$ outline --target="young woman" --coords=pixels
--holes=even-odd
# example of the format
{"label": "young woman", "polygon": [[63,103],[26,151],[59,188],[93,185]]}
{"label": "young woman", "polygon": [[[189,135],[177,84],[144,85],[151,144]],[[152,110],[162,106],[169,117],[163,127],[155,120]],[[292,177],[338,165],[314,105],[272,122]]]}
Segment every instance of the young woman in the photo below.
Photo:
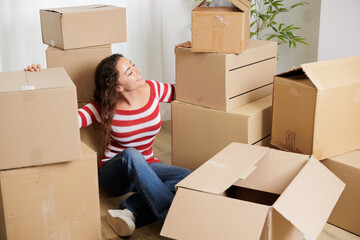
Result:
{"label": "young woman", "polygon": [[[174,85],[159,82],[152,80],[144,80],[138,67],[126,58],[119,54],[114,54],[101,61],[96,70],[95,77],[95,87],[94,100],[78,110],[79,122],[79,128],[84,127],[96,122],[101,123],[104,131],[104,156],[100,163],[98,171],[99,185],[109,193],[117,196],[130,192],[135,192],[123,202],[118,209],[108,210],[106,218],[109,224],[119,236],[129,236],[134,232],[135,228],[140,227],[157,219],[163,224],[175,193],[175,185],[189,174],[190,170],[160,163],[154,156],[152,148],[156,134],[160,131],[161,123],[159,108],[159,102],[171,102],[175,94]],[[34,64],[24,69],[28,71],[40,71],[42,66]],[[176,46],[188,46],[187,42]]]}

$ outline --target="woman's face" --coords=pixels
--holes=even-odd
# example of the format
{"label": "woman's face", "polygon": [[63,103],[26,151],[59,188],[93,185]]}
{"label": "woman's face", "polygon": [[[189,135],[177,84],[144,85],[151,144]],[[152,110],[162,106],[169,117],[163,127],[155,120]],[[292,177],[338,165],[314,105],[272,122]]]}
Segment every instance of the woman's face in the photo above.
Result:
{"label": "woman's face", "polygon": [[129,92],[134,90],[144,85],[145,81],[142,76],[141,71],[138,67],[135,66],[131,61],[124,57],[123,57],[118,60],[116,67],[119,73],[119,77],[118,80],[119,84],[117,88],[118,93],[119,92],[123,92],[125,91]]}

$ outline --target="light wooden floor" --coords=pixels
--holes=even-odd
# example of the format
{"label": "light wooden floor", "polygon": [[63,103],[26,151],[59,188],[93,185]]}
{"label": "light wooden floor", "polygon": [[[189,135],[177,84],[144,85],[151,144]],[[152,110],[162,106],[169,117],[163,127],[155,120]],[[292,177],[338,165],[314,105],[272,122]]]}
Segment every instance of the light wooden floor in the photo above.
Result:
{"label": "light wooden floor", "polygon": [[[171,121],[164,121],[162,128],[160,132],[156,138],[154,145],[154,154],[162,163],[171,164]],[[107,209],[113,209],[118,207],[122,201],[126,199],[127,195],[119,197],[112,197],[105,193],[104,191],[100,190],[101,212],[102,232],[103,240],[117,240],[124,239],[119,237],[113,232],[111,228],[106,222],[105,217],[105,213]],[[355,235],[329,224],[326,224],[321,234],[317,240],[360,240],[360,237]],[[153,222],[153,223],[143,227],[136,230],[133,235],[125,239],[134,240],[144,239],[149,240],[153,240],[168,239],[158,235],[160,234],[161,226],[159,222]]]}

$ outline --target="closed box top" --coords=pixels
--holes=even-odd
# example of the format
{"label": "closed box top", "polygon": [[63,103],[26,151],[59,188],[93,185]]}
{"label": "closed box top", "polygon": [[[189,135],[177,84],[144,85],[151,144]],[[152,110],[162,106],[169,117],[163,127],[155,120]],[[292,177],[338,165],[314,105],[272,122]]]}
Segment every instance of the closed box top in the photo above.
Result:
{"label": "closed box top", "polygon": [[0,72],[0,93],[10,92],[14,92],[28,90],[38,90],[45,89],[54,88],[75,87],[72,81],[67,74],[63,68],[55,68],[51,69],[46,69],[39,72],[18,71],[14,72]]}
{"label": "closed box top", "polygon": [[60,8],[42,9],[40,11],[41,26],[43,42],[54,47],[64,49],[69,49],[117,43],[126,41],[126,9],[114,6],[106,5],[89,5],[87,6],[80,6]]}
{"label": "closed box top", "polygon": [[[177,191],[164,224],[161,234],[168,237],[179,239],[220,239],[226,232],[228,239],[259,239],[266,229],[277,224],[278,219],[267,215],[270,211],[291,222],[292,226],[288,225],[289,229],[281,228],[281,235],[295,228],[303,234],[308,239],[316,239],[320,233],[344,188],[344,183],[333,174],[315,158],[311,156],[286,152],[267,148],[237,143],[232,143],[225,148],[183,180],[177,184]],[[236,195],[226,192],[232,188],[233,193],[240,189],[233,186],[241,187],[251,192],[262,191],[266,195],[271,195],[272,200],[265,204],[248,200],[251,196],[236,197]],[[272,233],[270,237],[264,239],[278,239],[276,229],[272,228]],[[274,223],[269,225],[270,220]]]}

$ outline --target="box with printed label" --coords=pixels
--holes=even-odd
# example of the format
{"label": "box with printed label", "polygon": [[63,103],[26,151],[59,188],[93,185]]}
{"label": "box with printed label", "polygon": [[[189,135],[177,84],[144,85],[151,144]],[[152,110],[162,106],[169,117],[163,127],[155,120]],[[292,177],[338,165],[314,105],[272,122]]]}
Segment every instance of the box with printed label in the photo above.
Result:
{"label": "box with printed label", "polygon": [[0,119],[1,134],[0,135],[0,170],[14,168],[33,166],[52,163],[76,160],[80,158],[80,138],[78,122],[76,92],[75,86],[63,68],[53,68],[49,69],[45,69],[39,72],[29,72],[21,71],[0,73],[0,108],[2,112]]}
{"label": "box with printed label", "polygon": [[244,143],[264,146],[269,146],[270,135],[271,131],[272,103],[272,95],[266,97],[234,109],[228,112],[221,111],[176,101],[172,102],[171,108],[172,112],[172,164],[178,166],[194,170],[233,141]]}
{"label": "box with printed label", "polygon": [[248,47],[244,53],[238,55],[232,54],[198,53],[192,53],[190,48],[176,48],[176,96],[177,100],[219,110],[228,111],[235,108],[258,99],[272,94],[272,89],[273,77],[276,73],[277,51],[277,46],[276,42],[251,39]]}
{"label": "box with printed label", "polygon": [[42,38],[44,43],[57,48],[64,49],[70,49],[79,48],[116,43],[125,42],[127,38],[126,29],[126,9],[124,8],[108,5],[96,4],[98,5],[89,5],[58,8],[40,9],[40,15]]}
{"label": "box with printed label", "polygon": [[283,240],[287,239],[298,240],[308,239],[313,240],[317,239],[342,192],[345,184],[332,173],[313,156],[292,153],[263,147],[237,143],[231,143],[225,148],[176,185],[176,193],[161,231],[161,235],[175,239],[240,239]]}

